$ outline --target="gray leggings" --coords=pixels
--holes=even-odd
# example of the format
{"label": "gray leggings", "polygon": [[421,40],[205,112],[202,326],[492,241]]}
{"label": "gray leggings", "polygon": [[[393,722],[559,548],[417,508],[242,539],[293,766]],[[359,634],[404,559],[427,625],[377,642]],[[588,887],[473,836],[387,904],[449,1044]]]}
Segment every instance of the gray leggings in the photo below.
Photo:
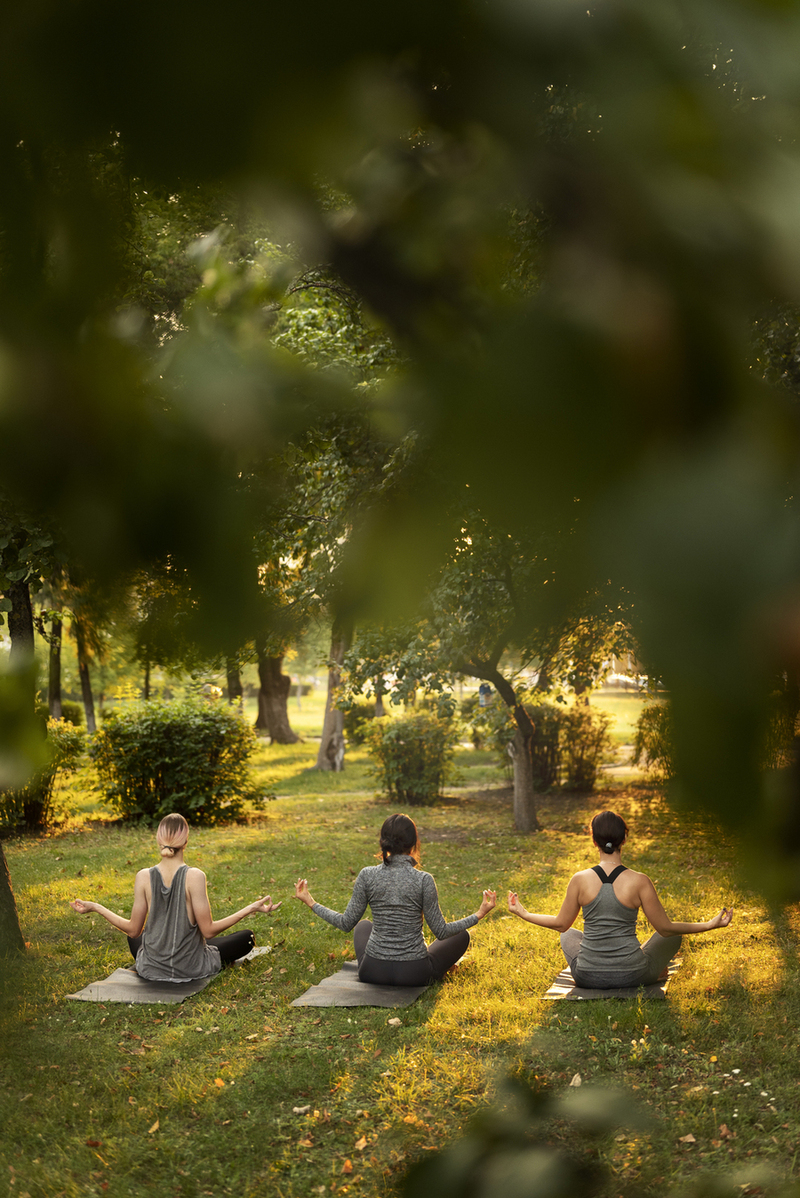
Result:
{"label": "gray leggings", "polygon": [[655,982],[680,948],[682,940],[680,935],[664,937],[655,932],[646,943],[640,948],[648,962],[644,973],[626,974],[611,970],[607,972],[595,969],[590,972],[576,971],[575,962],[578,956],[583,937],[583,933],[573,928],[560,935],[561,946],[576,983],[586,988],[601,989],[610,989],[642,985],[649,985]]}
{"label": "gray leggings", "polygon": [[356,926],[353,933],[354,946],[358,963],[360,981],[384,985],[409,986],[425,985],[434,980],[440,979],[464,954],[470,943],[469,933],[465,930],[443,940],[437,939],[429,945],[425,957],[406,961],[377,959],[366,954],[366,946],[373,927],[371,920],[362,920]]}

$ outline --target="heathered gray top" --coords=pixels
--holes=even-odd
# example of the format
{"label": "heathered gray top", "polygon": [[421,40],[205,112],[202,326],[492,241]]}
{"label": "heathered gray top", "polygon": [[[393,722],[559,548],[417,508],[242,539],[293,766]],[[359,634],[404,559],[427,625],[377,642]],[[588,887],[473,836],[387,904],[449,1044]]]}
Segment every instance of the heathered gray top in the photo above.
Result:
{"label": "heathered gray top", "polygon": [[641,948],[635,933],[639,908],[632,909],[621,903],[616,895],[612,884],[604,881],[597,896],[583,907],[584,928],[583,937],[575,966],[580,973],[627,974],[646,973],[649,963]]}
{"label": "heathered gray top", "polygon": [[363,868],[356,879],[351,898],[344,912],[340,913],[316,903],[311,908],[315,914],[343,931],[351,931],[363,916],[368,905],[371,909],[373,929],[366,946],[366,953],[373,959],[407,961],[426,957],[427,948],[422,932],[423,916],[437,939],[445,939],[477,924],[477,916],[473,914],[452,923],[447,923],[440,909],[435,881],[431,875],[415,868],[413,857],[392,855],[387,863]]}
{"label": "heathered gray top", "polygon": [[169,887],[165,885],[158,866],[150,868],[151,900],[143,940],[136,957],[136,970],[145,980],[176,982],[200,979],[219,973],[221,966],[220,950],[207,944],[198,927],[191,924],[187,913],[185,885],[188,866],[184,865],[177,870]]}

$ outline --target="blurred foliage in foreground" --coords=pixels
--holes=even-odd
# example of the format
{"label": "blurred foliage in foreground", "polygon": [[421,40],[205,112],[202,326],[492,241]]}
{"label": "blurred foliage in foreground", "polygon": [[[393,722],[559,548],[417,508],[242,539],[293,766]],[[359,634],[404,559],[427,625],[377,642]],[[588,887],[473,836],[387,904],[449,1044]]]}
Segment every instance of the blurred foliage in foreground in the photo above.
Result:
{"label": "blurred foliage in foreground", "polygon": [[[41,525],[100,586],[121,572],[166,559],[192,579],[192,603],[231,644],[265,614],[255,575],[252,526],[281,479],[264,464],[336,414],[358,410],[386,444],[415,431],[425,469],[389,478],[348,536],[349,565],[328,600],[352,615],[410,614],[431,570],[458,530],[457,495],[510,533],[555,529],[551,579],[528,614],[536,626],[550,625],[609,579],[627,592],[645,667],[669,689],[682,798],[706,805],[747,835],[754,865],[761,851],[781,856],[768,874],[777,896],[800,896],[800,787],[790,770],[764,781],[760,758],[775,690],[796,691],[800,652],[800,534],[794,497],[798,482],[797,317],[800,300],[800,10],[785,0],[605,0],[590,7],[573,1],[362,5],[254,6],[235,0],[220,13],[206,1],[114,8],[94,0],[44,1],[9,13],[0,50],[0,473],[14,505]],[[309,287],[331,281],[364,312],[374,362],[391,364],[384,385],[359,389],[338,366],[344,345],[333,339],[322,370],[302,348],[293,354],[269,329],[296,280],[278,254],[259,250],[259,221],[299,264]],[[184,257],[183,230],[214,219],[232,238],[221,257]],[[261,471],[261,490],[240,485]]]}

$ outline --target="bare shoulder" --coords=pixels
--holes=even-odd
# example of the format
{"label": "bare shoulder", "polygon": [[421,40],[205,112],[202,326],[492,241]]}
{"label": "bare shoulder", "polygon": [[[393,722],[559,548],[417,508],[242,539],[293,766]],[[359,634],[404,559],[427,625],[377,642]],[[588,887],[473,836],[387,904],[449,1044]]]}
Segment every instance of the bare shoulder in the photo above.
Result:
{"label": "bare shoulder", "polygon": [[200,886],[205,887],[206,883],[206,877],[205,872],[196,867],[188,867],[186,876],[187,884],[193,888]]}

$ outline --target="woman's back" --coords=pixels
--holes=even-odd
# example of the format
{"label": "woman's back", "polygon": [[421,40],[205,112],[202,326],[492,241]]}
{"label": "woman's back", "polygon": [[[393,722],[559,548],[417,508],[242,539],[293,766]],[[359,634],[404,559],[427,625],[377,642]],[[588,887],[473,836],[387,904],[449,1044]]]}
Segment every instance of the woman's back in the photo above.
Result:
{"label": "woman's back", "polygon": [[149,870],[150,892],[150,905],[143,940],[136,957],[136,968],[140,975],[148,980],[177,981],[207,977],[220,971],[221,963],[219,951],[206,943],[196,924],[192,924],[187,913],[186,884],[188,866],[182,864],[174,871],[171,884],[167,885],[158,866],[154,866]]}

